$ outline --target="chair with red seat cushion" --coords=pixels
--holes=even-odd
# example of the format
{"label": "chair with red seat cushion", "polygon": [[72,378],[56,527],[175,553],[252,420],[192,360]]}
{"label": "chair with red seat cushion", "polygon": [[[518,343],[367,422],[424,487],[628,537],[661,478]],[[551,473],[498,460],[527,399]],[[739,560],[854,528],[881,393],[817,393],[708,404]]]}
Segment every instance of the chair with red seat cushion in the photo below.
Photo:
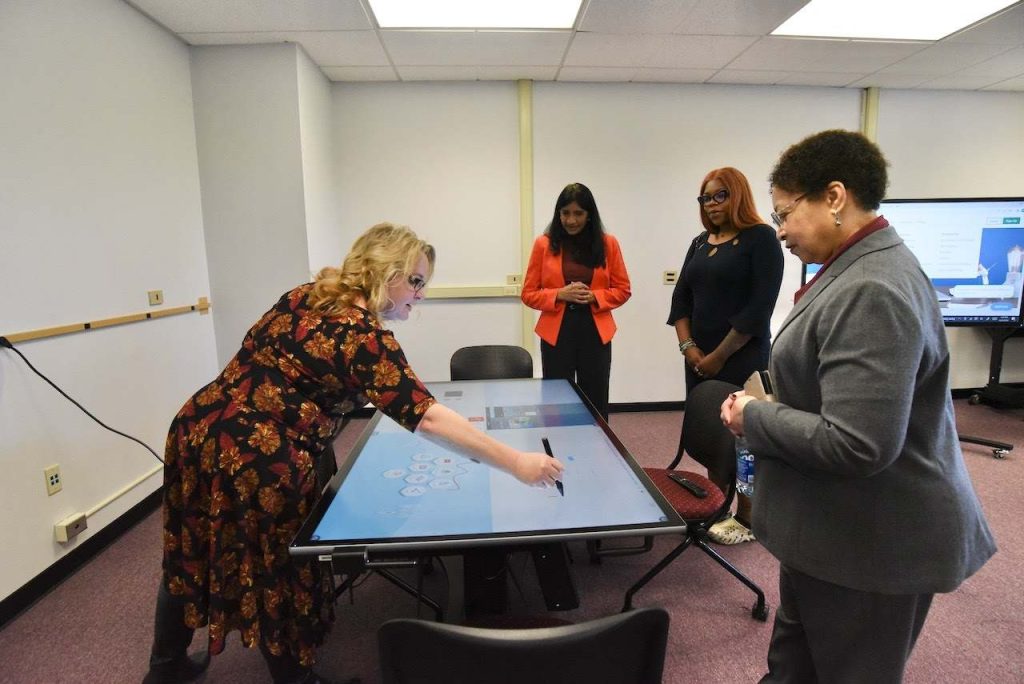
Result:
{"label": "chair with red seat cushion", "polygon": [[[626,593],[623,611],[631,608],[633,595],[692,545],[698,547],[755,593],[757,598],[751,612],[754,618],[765,622],[768,612],[763,591],[717,552],[708,542],[707,533],[710,527],[728,515],[735,493],[735,438],[723,425],[720,418],[720,407],[730,393],[741,389],[737,386],[717,380],[707,380],[695,386],[686,399],[683,421],[681,448],[668,468],[643,468],[660,492],[687,523],[687,530],[681,543],[630,588]],[[729,487],[725,493],[707,477],[696,472],[676,469],[684,451],[714,472],[728,473]],[[598,543],[590,545],[591,559],[595,560],[601,556],[621,555],[652,549],[653,541],[649,536],[642,547],[602,549]],[[670,478],[670,474],[680,475],[705,491],[707,495],[701,499]]]}

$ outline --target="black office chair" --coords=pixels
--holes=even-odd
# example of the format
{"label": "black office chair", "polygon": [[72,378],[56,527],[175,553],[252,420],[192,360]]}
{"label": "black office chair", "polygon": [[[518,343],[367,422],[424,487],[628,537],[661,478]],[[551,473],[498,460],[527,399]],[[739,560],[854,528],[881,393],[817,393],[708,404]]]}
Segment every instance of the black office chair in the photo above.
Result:
{"label": "black office chair", "polygon": [[644,608],[574,625],[536,629],[483,629],[408,619],[390,620],[378,632],[383,684],[449,684],[459,682],[486,682],[490,684],[562,684],[566,682],[600,682],[604,684],[661,684],[669,621],[669,614],[662,608]]}
{"label": "black office chair", "polygon": [[[644,468],[645,472],[672,506],[687,523],[687,531],[681,543],[630,588],[626,594],[623,610],[631,609],[633,596],[691,545],[698,547],[755,593],[757,599],[750,613],[757,620],[766,621],[768,613],[764,592],[714,549],[707,538],[709,528],[728,515],[735,493],[735,437],[722,425],[719,408],[730,393],[741,389],[737,386],[717,380],[708,380],[696,385],[686,398],[682,432],[682,446],[690,456],[713,471],[724,473],[729,484],[725,493],[709,479],[697,472],[675,470],[682,457],[682,449],[667,468]],[[591,561],[597,561],[602,556],[622,555],[650,550],[654,542],[649,536],[640,547],[603,548],[598,544],[590,545]],[[700,498],[670,478],[673,472],[707,491],[707,497]]]}
{"label": "black office chair", "polygon": [[450,362],[451,380],[471,380],[521,378],[533,378],[533,360],[529,352],[522,347],[511,345],[481,345],[460,348],[452,356]]}

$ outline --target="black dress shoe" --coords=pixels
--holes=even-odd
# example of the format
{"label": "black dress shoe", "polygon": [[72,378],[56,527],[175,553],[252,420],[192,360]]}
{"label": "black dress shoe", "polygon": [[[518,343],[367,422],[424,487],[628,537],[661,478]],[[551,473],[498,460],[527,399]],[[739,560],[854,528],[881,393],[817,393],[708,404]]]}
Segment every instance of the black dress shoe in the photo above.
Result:
{"label": "black dress shoe", "polygon": [[183,684],[194,681],[208,668],[210,661],[210,654],[206,650],[192,655],[184,656],[165,663],[151,664],[148,672],[141,684]]}
{"label": "black dress shoe", "polygon": [[305,678],[301,680],[300,684],[361,684],[361,680],[358,678],[354,678],[348,679],[343,682],[339,682],[336,680],[329,680],[319,675],[312,671],[310,671]]}

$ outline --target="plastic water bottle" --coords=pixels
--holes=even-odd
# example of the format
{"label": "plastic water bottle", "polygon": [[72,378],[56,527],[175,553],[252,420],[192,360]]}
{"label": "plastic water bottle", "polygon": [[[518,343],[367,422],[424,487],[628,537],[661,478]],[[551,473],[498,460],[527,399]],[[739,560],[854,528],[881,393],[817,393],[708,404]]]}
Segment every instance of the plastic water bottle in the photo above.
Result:
{"label": "plastic water bottle", "polygon": [[744,438],[737,436],[735,445],[737,470],[736,479],[737,492],[751,498],[754,492],[754,481],[755,457],[750,451]]}

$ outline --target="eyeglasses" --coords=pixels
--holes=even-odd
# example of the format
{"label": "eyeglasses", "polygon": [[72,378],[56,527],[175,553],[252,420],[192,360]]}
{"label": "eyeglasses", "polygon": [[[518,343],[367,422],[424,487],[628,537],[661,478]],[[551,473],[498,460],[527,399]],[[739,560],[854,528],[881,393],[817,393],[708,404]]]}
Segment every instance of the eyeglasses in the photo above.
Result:
{"label": "eyeglasses", "polygon": [[771,212],[770,216],[776,227],[781,228],[794,209],[798,202],[805,198],[806,192],[795,199],[780,212]]}
{"label": "eyeglasses", "polygon": [[719,205],[730,197],[729,191],[724,188],[712,194],[703,194],[697,197],[698,203],[702,206],[712,202]]}
{"label": "eyeglasses", "polygon": [[412,275],[407,278],[408,285],[412,288],[414,293],[421,292],[425,288],[427,281],[423,278],[417,275]]}

